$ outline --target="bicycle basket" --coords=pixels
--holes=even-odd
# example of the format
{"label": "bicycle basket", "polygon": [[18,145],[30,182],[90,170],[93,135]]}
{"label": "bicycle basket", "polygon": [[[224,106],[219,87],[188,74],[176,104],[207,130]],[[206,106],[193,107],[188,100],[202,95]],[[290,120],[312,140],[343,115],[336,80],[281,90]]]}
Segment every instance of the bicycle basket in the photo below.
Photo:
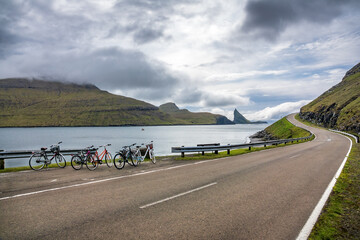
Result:
{"label": "bicycle basket", "polygon": [[54,152],[59,152],[60,150],[59,146],[52,146],[50,149],[50,151],[56,153]]}

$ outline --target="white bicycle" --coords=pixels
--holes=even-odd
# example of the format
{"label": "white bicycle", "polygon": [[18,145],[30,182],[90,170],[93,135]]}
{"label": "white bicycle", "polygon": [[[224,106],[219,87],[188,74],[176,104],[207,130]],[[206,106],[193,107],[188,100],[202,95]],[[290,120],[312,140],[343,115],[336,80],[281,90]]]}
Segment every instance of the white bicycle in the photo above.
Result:
{"label": "white bicycle", "polygon": [[136,146],[136,148],[134,151],[133,156],[133,160],[134,166],[136,166],[140,164],[140,163],[144,161],[148,153],[149,155],[149,157],[153,164],[154,163],[155,165],[156,161],[153,145],[153,141],[150,142],[152,143],[145,145],[146,149],[145,153],[143,156],[141,153],[141,149],[144,144],[143,144],[140,146]]}

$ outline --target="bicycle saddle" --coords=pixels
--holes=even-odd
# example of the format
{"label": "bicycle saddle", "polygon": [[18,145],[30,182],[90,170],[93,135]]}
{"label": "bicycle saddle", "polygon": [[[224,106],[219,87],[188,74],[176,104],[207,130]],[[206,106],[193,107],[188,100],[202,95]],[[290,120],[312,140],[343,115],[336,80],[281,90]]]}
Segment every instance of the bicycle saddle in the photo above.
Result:
{"label": "bicycle saddle", "polygon": [[48,148],[46,147],[42,147],[41,150],[44,151]]}

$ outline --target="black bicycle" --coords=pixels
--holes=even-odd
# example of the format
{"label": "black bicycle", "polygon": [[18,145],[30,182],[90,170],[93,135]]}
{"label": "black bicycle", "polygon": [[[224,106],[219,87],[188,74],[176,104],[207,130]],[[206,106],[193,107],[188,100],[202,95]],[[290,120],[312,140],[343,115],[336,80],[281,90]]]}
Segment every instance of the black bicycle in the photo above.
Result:
{"label": "black bicycle", "polygon": [[40,170],[44,168],[44,166],[47,166],[51,164],[52,160],[56,159],[55,160],[57,164],[60,168],[65,168],[66,166],[66,161],[64,157],[60,152],[60,147],[59,145],[63,142],[57,142],[59,143],[50,146],[50,150],[53,155],[49,160],[47,153],[46,152],[47,148],[45,147],[41,148],[41,150],[36,152],[33,152],[29,160],[29,166],[34,170]]}
{"label": "black bicycle", "polygon": [[130,148],[136,145],[136,143],[133,144],[128,146],[124,146],[120,151],[116,152],[116,153],[113,160],[114,162],[114,166],[118,169],[122,169],[125,165],[126,161],[129,165],[133,166],[137,166],[138,165],[134,163],[134,150],[133,150]]}
{"label": "black bicycle", "polygon": [[84,164],[85,164],[88,169],[92,171],[96,169],[98,166],[100,161],[96,153],[97,149],[93,145],[89,147],[88,147],[77,154],[73,155],[72,159],[71,160],[71,166],[76,170],[80,170]]}

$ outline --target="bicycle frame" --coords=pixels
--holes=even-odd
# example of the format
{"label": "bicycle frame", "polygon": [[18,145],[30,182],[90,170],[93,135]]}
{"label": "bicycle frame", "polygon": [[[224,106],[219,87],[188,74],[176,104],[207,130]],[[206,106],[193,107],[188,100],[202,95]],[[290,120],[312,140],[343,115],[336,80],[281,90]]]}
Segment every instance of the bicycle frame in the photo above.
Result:
{"label": "bicycle frame", "polygon": [[66,165],[66,161],[62,154],[60,153],[60,149],[59,144],[63,143],[62,142],[58,142],[58,144],[55,144],[50,146],[50,152],[51,150],[52,154],[50,157],[46,152],[47,148],[44,147],[39,150],[41,151],[34,151],[31,156],[29,160],[29,164],[32,169],[35,170],[41,170],[45,165],[46,167],[51,164],[54,159],[55,159],[57,164],[60,168],[64,168]]}
{"label": "bicycle frame", "polygon": [[[138,146],[135,152],[136,159],[139,163],[144,161],[148,153],[149,153],[149,157],[154,164],[156,162],[155,157],[153,151],[153,141],[151,141],[151,143],[146,145],[146,150],[144,155],[141,154],[141,146]],[[142,145],[144,145],[143,143]]]}
{"label": "bicycle frame", "polygon": [[110,154],[106,148],[106,146],[110,146],[112,144],[106,144],[108,145],[99,146],[99,148],[102,147],[104,147],[104,150],[99,154],[97,150],[96,153],[95,153],[101,161],[104,159],[105,155]]}

